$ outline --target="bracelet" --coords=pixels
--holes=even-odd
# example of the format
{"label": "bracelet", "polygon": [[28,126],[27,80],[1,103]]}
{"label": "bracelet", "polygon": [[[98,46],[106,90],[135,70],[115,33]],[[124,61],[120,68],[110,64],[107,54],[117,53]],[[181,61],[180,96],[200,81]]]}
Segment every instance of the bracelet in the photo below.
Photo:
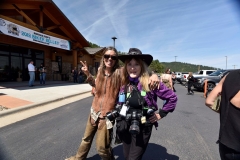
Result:
{"label": "bracelet", "polygon": [[161,109],[159,109],[159,114],[161,117],[162,118],[166,116],[169,112],[167,111],[165,111]]}

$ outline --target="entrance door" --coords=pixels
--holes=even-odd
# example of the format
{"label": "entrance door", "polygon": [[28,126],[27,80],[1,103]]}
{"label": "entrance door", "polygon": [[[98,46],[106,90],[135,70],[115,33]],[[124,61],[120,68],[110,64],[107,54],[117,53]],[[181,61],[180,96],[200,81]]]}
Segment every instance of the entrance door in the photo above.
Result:
{"label": "entrance door", "polygon": [[3,81],[8,81],[9,79],[9,73],[10,69],[9,64],[9,57],[7,56],[0,55],[0,82]]}

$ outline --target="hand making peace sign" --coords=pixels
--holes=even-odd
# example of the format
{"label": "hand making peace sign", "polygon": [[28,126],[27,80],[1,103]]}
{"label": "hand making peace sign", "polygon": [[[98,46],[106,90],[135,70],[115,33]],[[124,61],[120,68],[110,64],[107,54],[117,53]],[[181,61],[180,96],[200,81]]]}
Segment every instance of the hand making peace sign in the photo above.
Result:
{"label": "hand making peace sign", "polygon": [[89,72],[87,64],[87,62],[85,60],[84,62],[80,61],[81,65],[82,63],[82,68],[81,68],[85,75],[89,76]]}

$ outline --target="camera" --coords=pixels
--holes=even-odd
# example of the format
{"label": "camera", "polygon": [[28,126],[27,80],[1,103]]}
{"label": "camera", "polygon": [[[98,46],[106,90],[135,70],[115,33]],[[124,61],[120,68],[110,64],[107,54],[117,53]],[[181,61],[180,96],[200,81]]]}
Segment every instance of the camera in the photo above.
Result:
{"label": "camera", "polygon": [[111,112],[107,112],[106,115],[106,116],[110,121],[114,121],[116,118],[117,117],[119,116],[119,113],[121,109],[121,105],[117,104],[115,108],[117,108]]}
{"label": "camera", "polygon": [[131,124],[129,130],[130,133],[134,135],[139,134],[140,130],[139,123],[142,116],[142,114],[141,110],[132,110],[128,115],[127,113],[126,120],[127,121],[131,120]]}

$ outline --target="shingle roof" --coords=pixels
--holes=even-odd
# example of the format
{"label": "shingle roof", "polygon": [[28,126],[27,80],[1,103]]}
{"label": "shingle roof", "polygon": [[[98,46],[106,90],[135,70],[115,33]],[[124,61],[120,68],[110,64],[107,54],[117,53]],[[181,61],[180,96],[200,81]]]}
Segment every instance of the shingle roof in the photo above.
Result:
{"label": "shingle roof", "polygon": [[106,48],[105,47],[93,48],[88,47],[84,47],[84,48],[88,53],[92,55],[97,53],[102,50]]}

